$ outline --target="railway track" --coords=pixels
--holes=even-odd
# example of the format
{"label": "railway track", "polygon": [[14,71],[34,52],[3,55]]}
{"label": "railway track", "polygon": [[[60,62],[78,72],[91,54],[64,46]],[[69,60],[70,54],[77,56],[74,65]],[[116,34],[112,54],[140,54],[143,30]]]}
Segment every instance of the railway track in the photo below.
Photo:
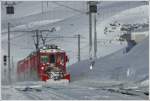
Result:
{"label": "railway track", "polygon": [[47,94],[49,94],[55,98],[55,100],[75,100],[75,98],[68,96],[64,94],[62,94],[62,93],[57,91],[52,88],[48,87],[50,88],[43,88],[47,90],[43,90],[49,93]]}
{"label": "railway track", "polygon": [[29,99],[34,100],[43,100],[43,98],[39,97],[39,93],[38,96],[36,93],[32,92],[24,92],[23,94],[29,98]]}
{"label": "railway track", "polygon": [[41,89],[37,88],[30,88],[28,87],[24,89],[20,89],[16,88],[16,90],[17,90],[24,95],[29,99],[34,100],[72,100],[75,99],[71,97],[63,94],[57,91],[52,88],[47,88],[43,87],[42,89],[40,88]]}
{"label": "railway track", "polygon": [[[51,86],[51,87],[33,88],[30,88],[28,87],[24,89],[17,89],[18,91],[24,95],[29,99],[34,100],[70,100],[81,99],[83,98],[84,100],[83,96],[87,96],[89,94],[85,92],[87,92],[100,91],[106,91],[114,93],[117,93],[122,95],[137,96],[141,97],[142,98],[147,99],[148,97],[149,96],[144,93],[140,91],[131,90],[118,88],[120,86],[114,87],[115,86],[107,87],[80,87],[75,86],[67,87],[68,88],[64,87],[58,86],[60,87],[55,86]],[[80,93],[80,91],[85,93],[81,96]],[[79,94],[77,93],[79,90]]]}

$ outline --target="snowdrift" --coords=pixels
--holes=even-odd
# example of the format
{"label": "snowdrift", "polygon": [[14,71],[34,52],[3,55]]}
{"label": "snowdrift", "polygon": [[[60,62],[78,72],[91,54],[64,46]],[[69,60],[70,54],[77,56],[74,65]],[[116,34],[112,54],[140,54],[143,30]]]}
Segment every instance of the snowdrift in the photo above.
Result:
{"label": "snowdrift", "polygon": [[136,82],[141,81],[148,80],[149,76],[148,74],[149,68],[149,43],[148,38],[147,38],[133,48],[129,53],[123,54],[123,49],[116,52],[108,56],[98,59],[95,61],[95,65],[91,71],[90,69],[90,65],[89,60],[82,61],[78,63],[76,63],[70,66],[69,70],[72,77],[72,81],[80,81],[85,80],[89,81],[94,80],[98,81],[103,80],[107,81],[112,80],[129,82]]}

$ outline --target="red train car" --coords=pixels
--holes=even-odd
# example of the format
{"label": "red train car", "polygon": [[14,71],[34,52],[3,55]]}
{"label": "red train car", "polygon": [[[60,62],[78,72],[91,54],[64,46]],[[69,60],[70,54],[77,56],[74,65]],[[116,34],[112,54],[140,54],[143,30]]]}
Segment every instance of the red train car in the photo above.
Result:
{"label": "red train car", "polygon": [[66,70],[66,63],[69,61],[65,51],[61,49],[55,45],[47,45],[37,50],[39,51],[34,52],[24,59],[18,62],[17,67],[17,72],[19,81],[20,80],[39,80],[46,81],[50,79],[57,80],[65,79],[69,81],[70,81],[70,75]]}

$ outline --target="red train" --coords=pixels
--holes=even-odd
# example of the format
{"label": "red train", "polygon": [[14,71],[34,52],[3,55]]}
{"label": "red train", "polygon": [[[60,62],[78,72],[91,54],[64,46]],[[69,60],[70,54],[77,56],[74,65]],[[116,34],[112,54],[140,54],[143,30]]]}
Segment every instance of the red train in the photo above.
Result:
{"label": "red train", "polygon": [[70,75],[66,70],[66,63],[69,61],[65,51],[59,48],[58,46],[54,45],[46,45],[46,46],[39,49],[38,51],[34,52],[24,59],[18,62],[17,67],[17,72],[19,81],[20,80],[39,80],[46,81],[50,79],[57,80],[65,79],[69,81],[70,81]]}

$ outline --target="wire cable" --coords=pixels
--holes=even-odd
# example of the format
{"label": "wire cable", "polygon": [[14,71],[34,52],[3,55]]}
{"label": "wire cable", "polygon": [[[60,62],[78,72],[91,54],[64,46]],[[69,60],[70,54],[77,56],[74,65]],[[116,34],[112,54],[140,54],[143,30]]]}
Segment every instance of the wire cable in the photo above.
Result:
{"label": "wire cable", "polygon": [[64,5],[54,1],[52,3],[56,4],[56,5],[64,7],[72,10],[83,14],[88,14],[86,12],[73,8],[69,6]]}

